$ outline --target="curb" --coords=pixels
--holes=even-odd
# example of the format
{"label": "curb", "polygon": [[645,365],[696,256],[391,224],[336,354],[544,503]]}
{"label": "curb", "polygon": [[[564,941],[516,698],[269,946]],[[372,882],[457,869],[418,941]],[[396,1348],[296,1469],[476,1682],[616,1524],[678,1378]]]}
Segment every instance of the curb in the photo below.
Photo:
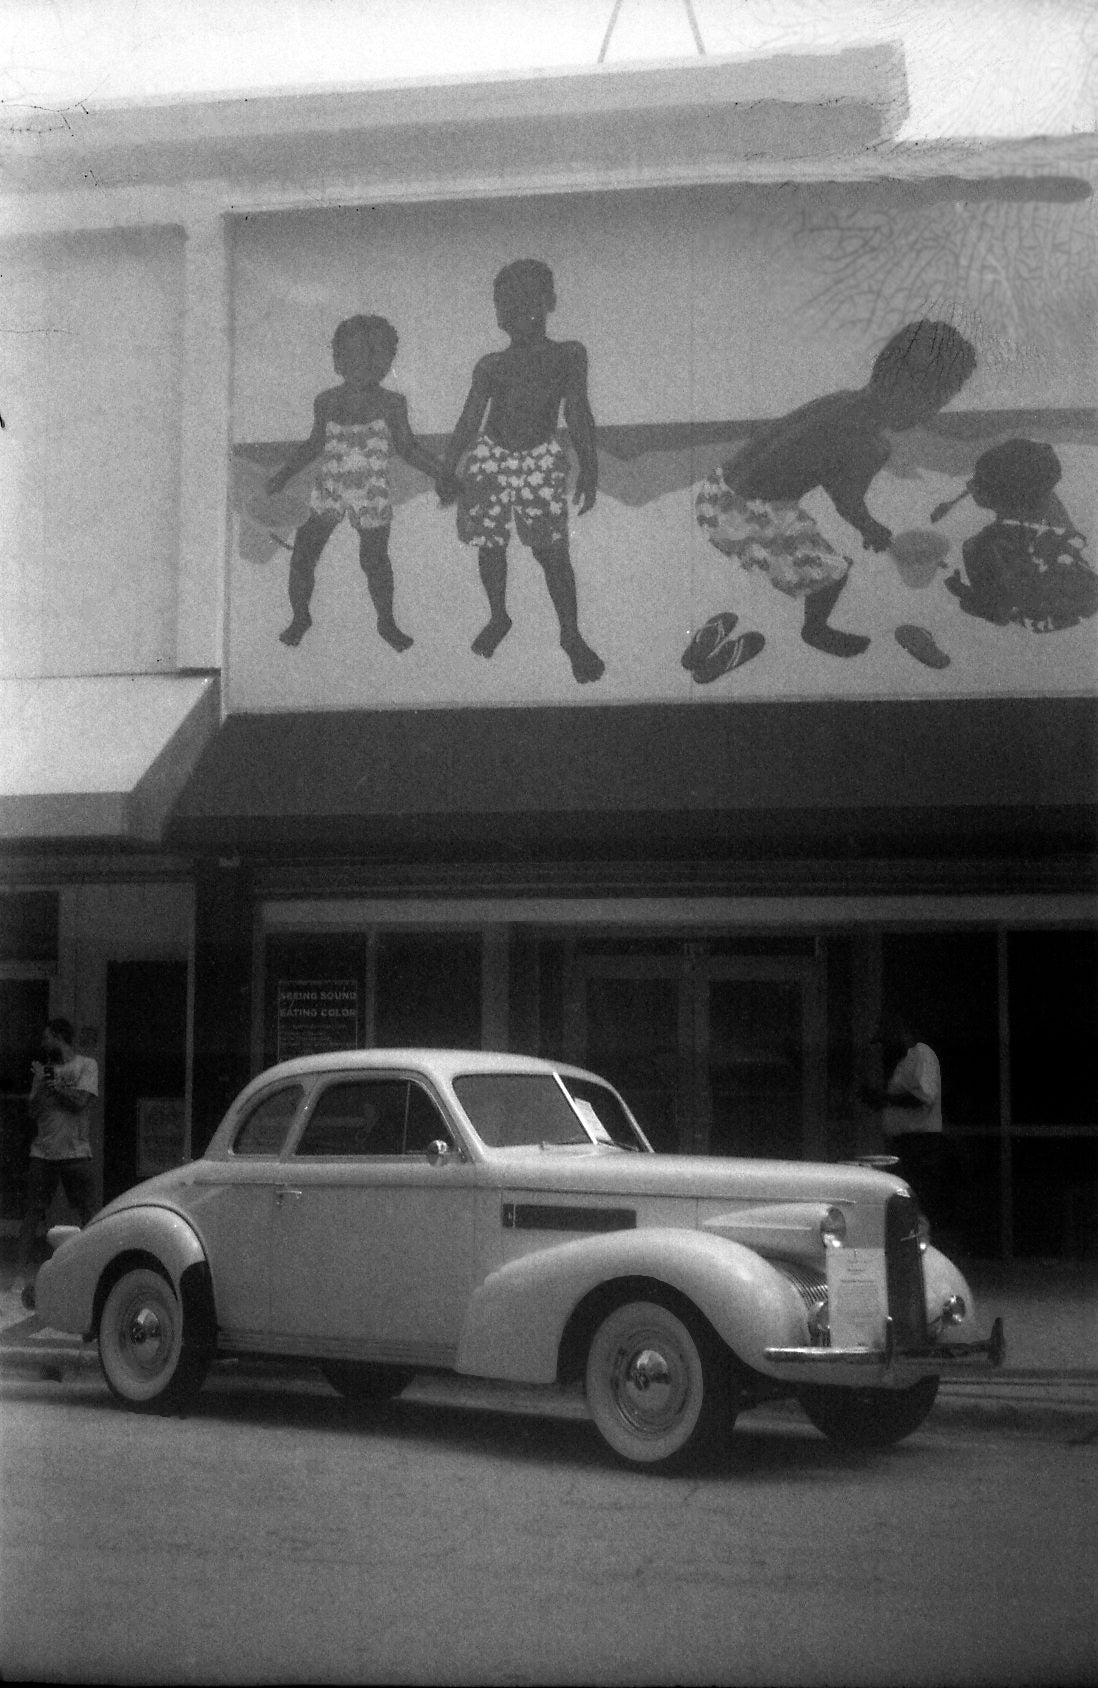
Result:
{"label": "curb", "polygon": [[[1042,1437],[1079,1446],[1098,1445],[1098,1376],[1087,1374],[1001,1374],[993,1379],[944,1380],[929,1423],[931,1427],[968,1428]],[[425,1374],[410,1384],[407,1397],[418,1402],[467,1409],[539,1415],[587,1416],[579,1394],[548,1403],[538,1390]],[[0,1376],[22,1375],[55,1382],[102,1377],[96,1345],[71,1338],[39,1335],[18,1325],[0,1338]],[[228,1358],[215,1362],[215,1373],[240,1379],[276,1381],[316,1375],[310,1363]],[[751,1416],[767,1414],[800,1416],[796,1402],[785,1400],[754,1409]],[[24,1324],[37,1324],[32,1314]]]}

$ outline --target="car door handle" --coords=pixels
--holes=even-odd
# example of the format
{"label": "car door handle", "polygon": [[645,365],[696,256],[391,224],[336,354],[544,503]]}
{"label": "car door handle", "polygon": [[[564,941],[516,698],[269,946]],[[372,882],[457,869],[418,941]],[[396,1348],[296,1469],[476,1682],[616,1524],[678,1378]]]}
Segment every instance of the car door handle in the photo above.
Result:
{"label": "car door handle", "polygon": [[277,1186],[274,1192],[276,1205],[281,1206],[288,1200],[294,1202],[303,1200],[303,1189],[286,1186]]}

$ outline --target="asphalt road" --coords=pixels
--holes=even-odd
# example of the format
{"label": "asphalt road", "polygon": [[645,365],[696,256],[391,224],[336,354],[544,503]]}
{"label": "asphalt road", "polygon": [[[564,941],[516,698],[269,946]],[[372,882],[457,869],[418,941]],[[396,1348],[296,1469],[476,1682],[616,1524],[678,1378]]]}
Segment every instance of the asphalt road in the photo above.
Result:
{"label": "asphalt road", "polygon": [[172,1420],[136,1417],[114,1407],[100,1379],[0,1383],[0,1668],[5,1679],[130,1682],[1062,1684],[1098,1681],[1098,1445],[1082,1438],[1046,1440],[930,1426],[888,1455],[846,1458],[790,1414],[741,1419],[725,1461],[702,1477],[659,1479],[618,1468],[577,1414],[544,1419],[405,1400],[374,1422],[355,1415],[321,1383],[212,1378],[192,1415]]}

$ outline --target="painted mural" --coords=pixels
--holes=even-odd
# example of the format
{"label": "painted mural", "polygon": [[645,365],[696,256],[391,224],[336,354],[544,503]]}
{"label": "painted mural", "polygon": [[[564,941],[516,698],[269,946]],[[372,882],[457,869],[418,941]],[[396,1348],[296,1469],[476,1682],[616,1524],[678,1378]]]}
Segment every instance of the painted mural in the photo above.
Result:
{"label": "painted mural", "polygon": [[[912,198],[885,189],[696,191],[249,218],[236,248],[235,537],[230,582],[228,691],[234,710],[1045,693],[1094,689],[1098,592],[1092,548],[1095,455],[1087,266],[1071,262],[1090,191],[1058,182],[1050,198],[992,183],[970,219],[924,183]],[[1018,283],[1003,282],[1004,253],[1019,261]],[[326,360],[339,381],[320,388]]]}

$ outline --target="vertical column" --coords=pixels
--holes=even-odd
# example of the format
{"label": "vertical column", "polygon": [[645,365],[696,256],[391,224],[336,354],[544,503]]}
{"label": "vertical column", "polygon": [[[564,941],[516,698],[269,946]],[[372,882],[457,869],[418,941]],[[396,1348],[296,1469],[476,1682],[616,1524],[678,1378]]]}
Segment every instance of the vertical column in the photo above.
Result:
{"label": "vertical column", "polygon": [[233,1097],[251,1075],[252,917],[251,874],[237,860],[203,863],[196,869],[192,1083],[192,1154],[200,1156]]}
{"label": "vertical column", "polygon": [[1012,1119],[1013,1115],[1011,1077],[1009,996],[1008,935],[1005,929],[999,928],[997,936],[999,1087],[1000,1253],[1004,1262],[1011,1263],[1014,1255],[1013,1214]]}
{"label": "vertical column", "polygon": [[181,668],[216,669],[222,667],[227,546],[227,512],[230,435],[230,286],[227,220],[222,215],[212,213],[185,225],[183,355],[181,421],[179,556],[176,640],[176,665]]}
{"label": "vertical column", "polygon": [[866,1070],[866,1055],[880,1015],[883,997],[883,960],[880,932],[856,934],[853,943],[852,982],[852,1031],[854,1046],[853,1072],[855,1095],[852,1099],[855,1112],[857,1142],[856,1153],[879,1153],[882,1147],[878,1116],[856,1097],[859,1084],[870,1080],[880,1086],[886,1078],[875,1056],[872,1074]]}
{"label": "vertical column", "polygon": [[827,1117],[827,1022],[826,973],[824,939],[814,937],[814,958],[800,972],[803,1024],[803,1152],[806,1159],[823,1159],[826,1152],[825,1140]]}

